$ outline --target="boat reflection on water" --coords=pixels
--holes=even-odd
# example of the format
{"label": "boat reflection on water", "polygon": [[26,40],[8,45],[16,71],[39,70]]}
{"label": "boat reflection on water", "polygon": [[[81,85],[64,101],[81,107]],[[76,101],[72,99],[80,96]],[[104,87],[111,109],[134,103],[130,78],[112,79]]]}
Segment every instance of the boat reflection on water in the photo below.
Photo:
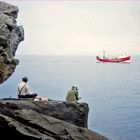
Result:
{"label": "boat reflection on water", "polygon": [[[129,62],[118,62],[116,63],[123,64],[130,64],[130,60]],[[106,62],[102,62],[98,61],[95,63],[103,63],[104,64]],[[111,61],[111,63],[112,63],[112,62]],[[114,63],[115,63],[115,62],[114,61]]]}

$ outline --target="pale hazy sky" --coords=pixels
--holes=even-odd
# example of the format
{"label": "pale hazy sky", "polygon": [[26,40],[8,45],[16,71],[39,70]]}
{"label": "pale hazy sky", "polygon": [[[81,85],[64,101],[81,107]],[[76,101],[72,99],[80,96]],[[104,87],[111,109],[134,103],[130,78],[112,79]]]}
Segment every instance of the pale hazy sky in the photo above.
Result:
{"label": "pale hazy sky", "polygon": [[140,1],[129,0],[121,1],[122,0],[115,1],[111,0],[105,1],[102,0],[98,1],[57,1],[44,1],[36,0],[32,1],[24,0],[3,0],[4,2],[8,2],[19,7],[19,11],[17,23],[19,25],[23,25],[25,32],[25,40],[20,44],[16,54],[44,54],[53,55],[57,54],[68,55],[70,54],[75,55],[94,55],[102,53],[103,50],[111,54],[119,54],[123,53],[132,54],[140,54]]}

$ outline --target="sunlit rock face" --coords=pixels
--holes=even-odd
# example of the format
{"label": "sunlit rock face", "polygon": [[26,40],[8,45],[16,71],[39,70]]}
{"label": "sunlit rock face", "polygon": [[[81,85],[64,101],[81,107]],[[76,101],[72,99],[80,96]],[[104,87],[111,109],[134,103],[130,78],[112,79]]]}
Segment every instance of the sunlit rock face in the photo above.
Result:
{"label": "sunlit rock face", "polygon": [[17,48],[20,42],[24,40],[24,30],[22,26],[17,26],[16,18],[17,18],[18,13],[18,9],[17,7],[10,4],[4,3],[5,2],[0,2],[0,84],[1,84],[11,76],[19,62],[16,58],[15,60],[14,57],[16,53]]}

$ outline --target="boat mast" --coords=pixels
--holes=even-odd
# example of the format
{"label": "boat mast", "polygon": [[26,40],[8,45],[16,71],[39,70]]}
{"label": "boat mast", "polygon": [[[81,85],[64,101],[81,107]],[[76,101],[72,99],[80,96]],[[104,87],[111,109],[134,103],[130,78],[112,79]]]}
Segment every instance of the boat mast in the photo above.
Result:
{"label": "boat mast", "polygon": [[105,49],[103,52],[103,58],[105,58]]}

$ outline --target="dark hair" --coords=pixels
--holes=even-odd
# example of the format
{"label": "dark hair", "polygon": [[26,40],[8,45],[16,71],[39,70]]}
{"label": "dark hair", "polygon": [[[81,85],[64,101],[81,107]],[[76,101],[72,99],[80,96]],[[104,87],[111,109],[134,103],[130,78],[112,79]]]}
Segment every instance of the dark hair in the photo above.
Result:
{"label": "dark hair", "polygon": [[27,82],[28,81],[28,77],[24,77],[23,76],[22,81]]}
{"label": "dark hair", "polygon": [[75,84],[73,87],[72,85],[72,90],[75,90],[73,89],[78,90],[77,86]]}
{"label": "dark hair", "polygon": [[73,91],[75,87],[73,85],[72,87]]}

